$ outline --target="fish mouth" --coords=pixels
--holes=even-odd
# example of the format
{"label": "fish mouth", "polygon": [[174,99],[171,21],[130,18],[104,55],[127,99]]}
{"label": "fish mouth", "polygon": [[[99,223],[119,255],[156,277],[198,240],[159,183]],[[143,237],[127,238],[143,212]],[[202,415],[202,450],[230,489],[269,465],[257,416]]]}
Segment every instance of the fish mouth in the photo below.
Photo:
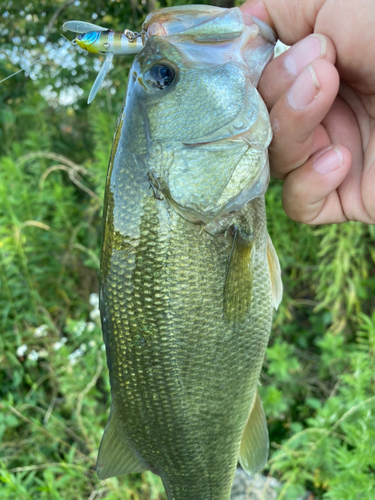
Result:
{"label": "fish mouth", "polygon": [[192,148],[195,147],[203,146],[217,142],[220,142],[220,140],[216,140],[218,141],[213,141],[197,143],[183,143],[183,146],[186,147]]}

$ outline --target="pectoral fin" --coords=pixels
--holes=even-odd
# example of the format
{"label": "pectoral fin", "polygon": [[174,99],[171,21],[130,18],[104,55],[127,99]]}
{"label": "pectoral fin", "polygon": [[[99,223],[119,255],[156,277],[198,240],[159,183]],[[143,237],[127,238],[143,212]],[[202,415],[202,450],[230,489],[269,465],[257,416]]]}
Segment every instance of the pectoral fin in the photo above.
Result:
{"label": "pectoral fin", "polygon": [[282,299],[283,287],[281,277],[281,271],[278,257],[274,248],[273,244],[269,235],[268,234],[267,251],[267,256],[270,273],[271,282],[272,290],[272,303],[276,310],[277,309]]}
{"label": "pectoral fin", "polygon": [[253,281],[253,262],[254,244],[250,237],[246,240],[242,237],[236,228],[233,240],[232,248],[228,262],[227,269],[224,293],[224,312],[227,320],[237,322],[243,320],[250,307],[252,295]]}
{"label": "pectoral fin", "polygon": [[256,391],[252,408],[243,433],[240,449],[239,461],[242,467],[248,474],[252,475],[260,471],[264,466],[268,459],[268,451],[269,445],[267,425],[262,403],[258,391]]}
{"label": "pectoral fin", "polygon": [[131,449],[123,429],[123,423],[116,409],[112,407],[108,421],[100,445],[96,468],[99,479],[104,479],[122,474],[141,472],[148,469],[135,455]]}

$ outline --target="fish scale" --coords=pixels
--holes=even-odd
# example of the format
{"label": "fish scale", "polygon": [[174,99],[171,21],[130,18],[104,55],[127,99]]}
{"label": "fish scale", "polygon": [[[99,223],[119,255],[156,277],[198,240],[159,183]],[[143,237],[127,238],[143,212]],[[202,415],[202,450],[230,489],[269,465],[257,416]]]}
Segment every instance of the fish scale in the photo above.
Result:
{"label": "fish scale", "polygon": [[[186,146],[181,141],[183,126],[168,135],[165,122],[163,142],[155,139],[157,115],[154,105],[157,100],[160,110],[167,96],[172,118],[179,110],[174,108],[173,87],[165,95],[160,91],[147,93],[143,79],[152,64],[184,64],[183,51],[176,56],[176,47],[154,36],[151,46],[158,50],[140,53],[133,66],[124,107],[115,137],[107,180],[101,265],[101,287],[100,304],[110,377],[112,398],[111,412],[99,453],[97,469],[101,478],[128,472],[139,472],[149,469],[161,476],[169,500],[228,500],[238,458],[249,472],[255,472],[265,464],[268,446],[265,418],[256,389],[271,326],[272,309],[280,292],[274,292],[277,264],[269,268],[275,257],[267,232],[264,197],[256,196],[247,201],[243,175],[259,183],[265,177],[258,173],[266,166],[264,154],[255,154],[250,145],[237,139],[243,151],[228,175],[227,163],[228,151],[233,151],[233,138],[225,138],[214,146]],[[189,183],[189,168],[194,165],[194,181],[189,186],[187,200],[183,197],[184,182],[170,190],[169,177],[173,169],[184,171]],[[230,180],[231,192],[245,197],[243,205],[235,211],[225,212],[225,201],[218,204]],[[211,215],[207,215],[207,178],[215,175],[221,188],[210,203]],[[223,107],[216,106],[212,100],[212,111],[218,114],[218,132],[229,123]],[[225,73],[197,64],[190,71],[201,71],[200,80]],[[205,109],[195,104],[197,118],[208,109],[210,93],[200,97]],[[185,80],[181,69],[175,91],[194,81],[195,77]],[[243,91],[233,94],[231,102],[234,108],[243,100]],[[261,105],[254,103],[259,110],[261,127],[269,127]],[[185,123],[187,137],[192,137],[194,120]],[[199,136],[205,135],[211,125],[206,118]],[[269,134],[259,134],[254,124],[254,131],[268,146]],[[260,99],[257,92],[247,91],[247,99]],[[246,66],[236,65],[245,82]],[[194,199],[194,214],[190,214],[190,200]],[[215,161],[209,166],[207,150]],[[241,162],[245,162],[250,170],[247,175]],[[199,157],[205,165],[199,170]],[[208,23],[214,10],[210,6]]]}

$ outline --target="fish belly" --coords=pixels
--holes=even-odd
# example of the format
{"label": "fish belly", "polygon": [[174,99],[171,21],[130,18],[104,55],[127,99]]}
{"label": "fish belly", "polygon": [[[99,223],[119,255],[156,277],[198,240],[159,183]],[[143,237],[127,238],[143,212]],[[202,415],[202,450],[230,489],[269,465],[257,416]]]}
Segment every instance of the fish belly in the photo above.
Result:
{"label": "fish belly", "polygon": [[[228,242],[207,233],[202,226],[187,222],[163,201],[156,199],[146,179],[132,168],[124,169],[107,195],[106,224],[102,256],[101,299],[102,315],[112,392],[112,403],[116,408],[131,448],[148,468],[161,475],[169,500],[229,500],[243,432],[255,394],[271,324],[272,312],[269,276],[266,258],[255,258],[248,310],[239,318],[232,318],[225,312],[224,297],[227,270],[232,248]],[[263,198],[252,200],[254,234],[267,234]],[[266,240],[263,236],[259,241],[257,252],[266,252]]]}

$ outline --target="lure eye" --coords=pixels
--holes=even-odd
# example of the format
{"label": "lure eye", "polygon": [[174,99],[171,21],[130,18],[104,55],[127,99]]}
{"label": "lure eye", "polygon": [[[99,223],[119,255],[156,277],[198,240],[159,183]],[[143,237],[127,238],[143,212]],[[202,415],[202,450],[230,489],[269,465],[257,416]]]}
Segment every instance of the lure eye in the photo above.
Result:
{"label": "lure eye", "polygon": [[144,81],[146,85],[153,89],[163,90],[169,87],[173,82],[175,78],[176,74],[175,70],[171,67],[164,64],[156,64],[147,71],[144,76]]}

